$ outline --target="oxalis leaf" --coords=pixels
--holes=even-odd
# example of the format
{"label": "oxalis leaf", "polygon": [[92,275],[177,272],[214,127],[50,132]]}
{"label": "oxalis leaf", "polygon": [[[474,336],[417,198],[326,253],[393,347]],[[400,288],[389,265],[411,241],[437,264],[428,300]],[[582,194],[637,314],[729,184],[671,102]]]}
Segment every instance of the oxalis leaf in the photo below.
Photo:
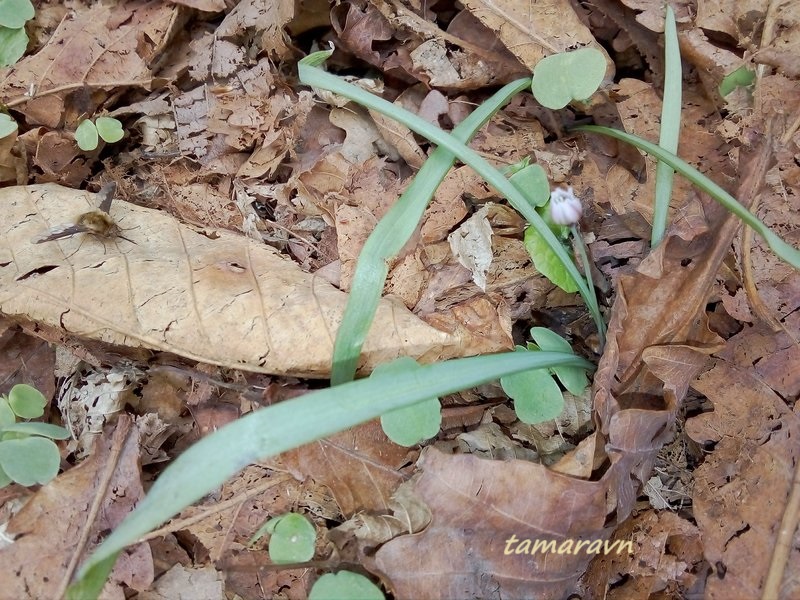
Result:
{"label": "oxalis leaf", "polygon": [[[436,436],[441,426],[441,405],[438,397],[432,397],[408,406],[385,413],[380,418],[382,429],[389,439],[398,445],[409,447]],[[421,367],[416,361],[408,357],[401,357],[389,363],[380,365],[373,370],[371,377],[379,376],[388,377],[410,370],[417,370]]]}
{"label": "oxalis leaf", "polygon": [[549,280],[566,292],[573,293],[579,289],[574,279],[553,251],[551,247],[534,227],[528,227],[525,232],[524,243],[526,249],[530,255],[537,270]]}
{"label": "oxalis leaf", "polygon": [[[531,337],[542,351],[554,351],[572,353],[572,349],[569,343],[556,333],[546,328],[538,327],[534,327],[530,329]],[[567,390],[574,395],[581,395],[589,384],[585,370],[568,367],[553,367],[552,370]]]}
{"label": "oxalis leaf", "polygon": [[0,113],[0,138],[4,138],[12,134],[18,130],[18,125],[15,120],[5,113]]}
{"label": "oxalis leaf", "polygon": [[97,129],[94,123],[89,120],[85,120],[80,123],[75,132],[75,138],[79,148],[84,151],[91,151],[96,149],[99,141]]}
{"label": "oxalis leaf", "polygon": [[35,10],[33,5],[30,0],[0,0],[0,25],[12,29],[18,29],[24,27],[25,23],[35,16]]}
{"label": "oxalis leaf", "polygon": [[99,135],[106,143],[114,143],[120,140],[124,137],[124,131],[122,127],[122,123],[117,119],[109,117],[97,117],[95,124]]}
{"label": "oxalis leaf", "polygon": [[[557,418],[563,410],[564,404],[563,395],[559,387],[547,369],[532,369],[501,378],[500,382],[503,389],[508,396],[514,400],[514,407],[518,418],[526,424],[535,424]],[[527,353],[531,351],[518,346],[515,352]]]}
{"label": "oxalis leaf", "polygon": [[348,571],[340,571],[334,574],[330,573],[322,575],[315,583],[308,597],[309,600],[339,600],[343,598],[350,600],[383,600],[385,597],[379,588],[368,579],[362,575]]}
{"label": "oxalis leaf", "polygon": [[4,67],[14,65],[24,54],[29,40],[24,28],[11,29],[6,27],[0,27],[0,66]]}
{"label": "oxalis leaf", "polygon": [[604,54],[595,48],[582,48],[574,51],[548,56],[537,63],[533,70],[532,92],[537,101],[545,107],[555,110],[563,108],[572,101],[588,99],[596,91],[603,80],[606,70],[606,62]]}

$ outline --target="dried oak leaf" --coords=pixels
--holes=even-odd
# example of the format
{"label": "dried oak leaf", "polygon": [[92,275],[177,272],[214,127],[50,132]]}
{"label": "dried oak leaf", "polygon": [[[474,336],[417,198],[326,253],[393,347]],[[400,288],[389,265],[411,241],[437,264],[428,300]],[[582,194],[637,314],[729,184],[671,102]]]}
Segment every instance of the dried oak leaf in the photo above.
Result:
{"label": "dried oak leaf", "polygon": [[543,58],[552,54],[560,53],[579,46],[590,46],[596,48],[606,57],[608,74],[613,74],[614,65],[603,48],[594,38],[588,27],[582,22],[572,5],[566,0],[547,0],[529,4],[524,4],[507,0],[492,1],[480,0],[464,0],[465,8],[488,28],[495,31],[501,42],[530,70]]}
{"label": "dried oak leaf", "polygon": [[[76,546],[85,528],[91,528],[90,544],[97,543],[101,534],[117,526],[144,495],[140,479],[138,432],[128,417],[122,416],[113,432],[110,428],[96,446],[95,454],[81,464],[64,473],[38,491],[9,522],[4,534],[17,540],[0,551],[0,560],[4,566],[0,581],[4,598],[53,598],[62,596],[57,591],[64,581],[73,552],[86,550]],[[149,546],[140,543],[122,553],[105,588],[110,594],[113,589],[121,596],[121,582],[139,591],[146,589],[153,581],[153,564]],[[85,522],[98,493],[106,494],[94,523]],[[99,487],[104,475],[112,468],[111,477],[105,489]]]}
{"label": "dried oak leaf", "polygon": [[[33,84],[34,96],[13,109],[24,114],[29,125],[40,124],[53,128],[59,127],[63,120],[74,120],[94,112],[107,96],[101,94],[88,94],[82,86],[89,86],[94,90],[106,89],[118,91],[121,85],[147,85],[151,76],[150,63],[158,58],[167,42],[178,27],[179,7],[164,3],[130,3],[121,7],[99,3],[86,10],[76,10],[63,20],[46,45],[35,55],[26,57],[11,67],[0,71],[0,96],[10,103],[25,96]],[[68,94],[72,94],[72,102],[68,101]],[[64,114],[69,107],[71,114]]]}
{"label": "dried oak leaf", "polygon": [[[728,598],[733,589],[742,597],[760,597],[791,490],[797,461],[800,456],[800,419],[773,390],[766,385],[752,368],[737,367],[723,360],[717,360],[711,369],[691,385],[714,403],[714,411],[687,420],[686,431],[696,442],[716,444],[703,464],[695,470],[694,515],[702,535],[704,556],[718,573],[707,580],[705,595],[708,599]],[[800,584],[795,576],[784,577],[780,599],[797,598],[800,594]],[[800,568],[800,554],[796,550],[789,552],[785,573],[797,573]]]}
{"label": "dried oak leaf", "polygon": [[[0,193],[6,216],[0,230],[0,312],[59,327],[73,334],[110,343],[168,351],[204,362],[252,371],[318,377],[328,374],[336,329],[345,306],[346,295],[318,277],[309,274],[267,246],[228,231],[195,230],[160,212],[119,201],[111,205],[111,214],[127,239],[101,240],[87,234],[40,244],[31,240],[64,223],[74,223],[78,216],[96,207],[90,195],[54,185],[5,188]],[[386,299],[380,305],[371,332],[364,345],[363,369],[405,354],[426,361],[507,348],[487,338],[477,346],[465,327],[452,334],[430,327],[397,303]]]}

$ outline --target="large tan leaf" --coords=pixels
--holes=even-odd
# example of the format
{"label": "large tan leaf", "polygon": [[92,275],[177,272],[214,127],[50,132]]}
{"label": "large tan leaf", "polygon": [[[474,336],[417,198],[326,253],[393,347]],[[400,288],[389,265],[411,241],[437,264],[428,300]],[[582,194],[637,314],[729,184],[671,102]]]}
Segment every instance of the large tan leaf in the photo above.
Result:
{"label": "large tan leaf", "polygon": [[523,3],[506,0],[465,0],[463,3],[468,11],[490,29],[496,31],[499,39],[521,62],[531,70],[542,58],[580,46],[591,46],[601,51],[607,58],[609,72],[614,68],[604,49],[594,38],[591,32],[579,18],[571,4],[566,0],[542,0],[531,3]]}
{"label": "large tan leaf", "polygon": [[[0,189],[0,204],[5,218],[0,226],[0,312],[63,328],[69,333],[116,344],[168,351],[204,362],[252,371],[307,376],[324,376],[328,373],[335,334],[347,296],[320,278],[302,271],[298,266],[269,247],[229,231],[192,228],[163,213],[116,200],[110,210],[126,239],[104,240],[85,234],[35,245],[32,239],[63,223],[69,223],[97,205],[93,195],[54,185]],[[424,323],[400,304],[383,299],[364,347],[364,368],[403,354],[428,361],[465,354],[472,345],[463,333],[444,333]],[[480,351],[501,350],[500,344],[486,340]]]}

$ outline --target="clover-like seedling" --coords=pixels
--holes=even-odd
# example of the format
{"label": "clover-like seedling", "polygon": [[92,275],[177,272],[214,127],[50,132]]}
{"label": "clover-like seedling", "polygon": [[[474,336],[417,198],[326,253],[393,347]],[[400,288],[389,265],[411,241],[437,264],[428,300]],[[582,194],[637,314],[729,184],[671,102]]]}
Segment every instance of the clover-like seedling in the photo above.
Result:
{"label": "clover-like seedling", "polygon": [[747,67],[746,65],[742,65],[731,73],[725,76],[719,85],[719,93],[724,97],[728,95],[736,89],[740,87],[749,87],[754,83],[756,76],[755,72]]}
{"label": "clover-like seedling", "polygon": [[[390,440],[399,445],[409,447],[436,436],[441,426],[441,405],[438,397],[432,397],[409,406],[384,413],[380,418],[381,425],[384,432]],[[387,377],[420,368],[419,364],[409,357],[401,357],[389,363],[378,365],[373,371],[371,376]]]}
{"label": "clover-like seedling", "polygon": [[328,573],[321,576],[314,584],[308,596],[308,600],[340,600],[344,598],[351,600],[384,600],[385,596],[378,586],[362,575],[349,571],[344,570],[336,573]]}
{"label": "clover-like seedling", "polygon": [[531,89],[536,100],[545,107],[555,110],[563,108],[573,100],[581,101],[587,99],[596,92],[605,75],[606,69],[606,59],[602,52],[594,48],[582,48],[577,50],[548,56],[537,63],[534,68]]}
{"label": "clover-like seedling", "polygon": [[[563,395],[553,376],[557,376],[567,390],[576,395],[582,394],[588,384],[588,380],[583,369],[561,366],[548,369],[533,369],[504,377],[500,379],[501,386],[507,395],[514,400],[514,407],[518,418],[524,423],[535,424],[557,418],[564,408]],[[573,352],[568,342],[553,332],[544,328],[534,327],[530,331],[532,337],[537,343],[528,343],[526,347],[517,346],[515,352],[547,351]]]}
{"label": "clover-like seedling", "polygon": [[[568,238],[569,228],[553,222],[550,209],[550,190],[547,176],[542,167],[537,164],[528,166],[511,176],[510,181],[517,188],[540,215],[558,239],[562,242]],[[524,244],[538,272],[566,292],[571,293],[578,291],[578,285],[548,242],[534,227],[528,227],[525,232],[524,239]]]}
{"label": "clover-like seedling", "polygon": [[34,7],[30,0],[0,0],[0,66],[10,66],[14,64],[23,56],[28,44],[28,37],[24,28],[25,23],[34,17],[35,13]]}
{"label": "clover-like seedling", "polygon": [[18,129],[18,125],[15,120],[5,113],[0,113],[0,139],[4,138],[15,133]]}
{"label": "clover-like seedling", "polygon": [[288,513],[269,520],[256,532],[250,540],[251,545],[265,534],[270,534],[269,548],[268,550],[271,562],[278,564],[287,564],[305,562],[311,559],[315,552],[316,532],[312,523],[305,516],[295,513]]}
{"label": "clover-like seedling", "polygon": [[84,151],[91,151],[96,149],[99,143],[99,137],[108,143],[114,143],[120,140],[124,137],[124,131],[121,122],[115,118],[107,117],[99,117],[93,122],[90,120],[85,120],[81,122],[75,132],[75,138],[79,148]]}
{"label": "clover-like seedling", "polygon": [[57,475],[60,463],[60,453],[53,439],[66,439],[70,434],[65,428],[47,423],[19,421],[43,416],[47,400],[36,388],[25,384],[16,384],[6,396],[0,396],[0,488],[8,486],[12,481],[24,486],[48,483]]}

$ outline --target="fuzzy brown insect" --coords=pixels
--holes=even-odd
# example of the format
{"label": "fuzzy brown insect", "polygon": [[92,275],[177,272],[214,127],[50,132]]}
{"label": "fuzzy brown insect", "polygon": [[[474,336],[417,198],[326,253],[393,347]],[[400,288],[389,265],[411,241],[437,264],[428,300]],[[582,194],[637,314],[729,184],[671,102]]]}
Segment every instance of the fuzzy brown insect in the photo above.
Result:
{"label": "fuzzy brown insect", "polygon": [[121,235],[121,229],[112,218],[108,212],[116,190],[116,182],[111,182],[102,187],[99,193],[101,200],[99,208],[81,214],[74,223],[62,225],[52,228],[47,234],[32,241],[37,244],[69,237],[81,233],[88,233],[104,239],[121,238],[134,244],[133,241]]}

